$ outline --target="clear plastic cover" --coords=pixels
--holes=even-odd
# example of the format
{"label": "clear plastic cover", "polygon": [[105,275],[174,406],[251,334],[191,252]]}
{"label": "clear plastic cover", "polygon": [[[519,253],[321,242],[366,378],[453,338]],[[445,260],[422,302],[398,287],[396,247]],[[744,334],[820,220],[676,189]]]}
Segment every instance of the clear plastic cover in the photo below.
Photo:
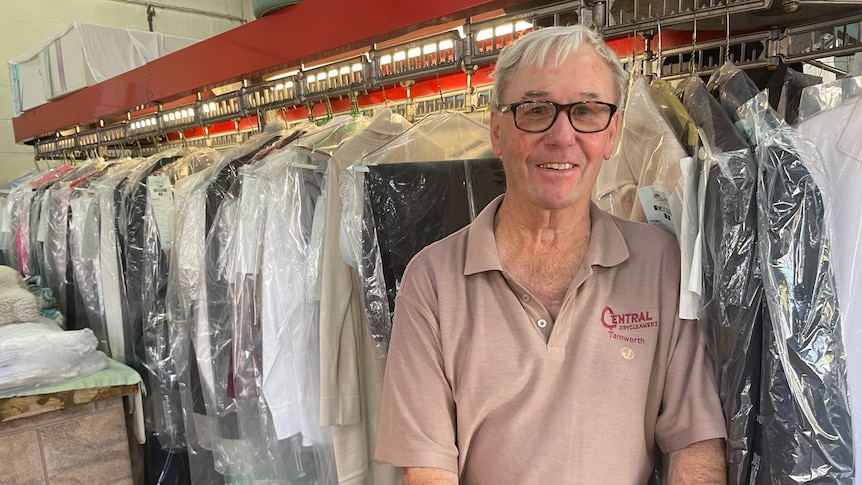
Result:
{"label": "clear plastic cover", "polygon": [[757,195],[759,215],[759,245],[765,292],[771,324],[766,324],[762,402],[765,465],[764,472],[771,483],[853,483],[854,463],[846,354],[844,343],[845,316],[841,308],[836,275],[832,204],[835,187],[814,145],[779,119],[762,93],[741,107],[740,116],[754,128],[759,169]]}
{"label": "clear plastic cover", "polygon": [[[703,169],[700,165],[709,161],[692,159],[655,101],[656,96],[643,77],[634,74],[629,90],[616,148],[611,158],[604,162],[595,185],[593,197],[598,207],[624,219],[646,222],[666,230],[677,237],[681,250],[680,318],[696,319],[699,306],[700,279],[698,270],[700,254],[697,244],[699,230],[699,204],[697,184]],[[673,105],[672,110],[677,113],[684,108]],[[665,104],[672,105],[665,98]],[[688,121],[682,127],[691,125]]]}
{"label": "clear plastic cover", "polygon": [[333,440],[338,476],[341,481],[372,483],[382,485],[393,483],[392,477],[398,477],[398,470],[388,465],[375,462],[372,455],[375,449],[382,391],[383,363],[376,351],[364,310],[358,274],[343,258],[340,242],[342,199],[339,189],[339,176],[364,156],[401,134],[411,126],[405,118],[387,109],[376,114],[365,127],[335,150],[328,164],[320,201],[316,204],[309,255],[308,276],[319,275],[308,282],[312,297],[320,307],[320,349],[321,385],[320,419],[322,425],[332,426]]}
{"label": "clear plastic cover", "polygon": [[[288,148],[267,160],[267,179],[262,182],[269,203],[262,232],[260,265],[261,303],[260,325],[261,337],[262,392],[271,414],[274,437],[290,443],[297,456],[314,458],[297,460],[296,465],[303,465],[297,471],[309,476],[316,476],[320,483],[337,483],[330,430],[320,426],[320,355],[318,321],[318,309],[311,300],[308,286],[308,256],[314,209],[321,193],[323,172],[313,168],[303,150]],[[333,134],[355,129],[346,125],[340,125]],[[306,467],[313,462],[312,470]]]}
{"label": "clear plastic cover", "polygon": [[206,317],[206,292],[203,283],[206,204],[206,190],[215,167],[210,167],[177,182],[175,189],[175,216],[176,232],[171,253],[167,297],[167,309],[172,357],[177,377],[182,405],[185,431],[186,449],[189,459],[191,480],[193,484],[221,483],[223,479],[217,470],[224,470],[224,461],[212,452],[217,449],[213,442],[216,438],[212,421],[207,414],[203,396],[202,379],[197,364],[196,350],[193,344],[198,319]]}
{"label": "clear plastic cover", "polygon": [[[838,309],[841,313],[846,346],[846,354],[851,398],[862,396],[862,304],[857,300],[862,291],[862,278],[858,269],[862,261],[862,219],[859,212],[862,202],[859,189],[862,185],[862,110],[862,78],[856,77],[805,89],[801,100],[799,132],[813,142],[821,156],[822,170],[828,174],[831,189],[823,194],[830,197],[827,206],[831,208],[829,220],[834,236],[831,256],[836,283]],[[856,445],[855,470],[862,469],[862,452],[858,451],[862,439],[862,412],[851,409],[854,420],[853,441]]]}
{"label": "clear plastic cover", "polygon": [[97,340],[90,329],[65,331],[51,321],[18,323],[0,326],[0,390],[7,392],[53,384],[72,378],[88,375],[103,369],[108,366],[108,357],[96,349]]}
{"label": "clear plastic cover", "polygon": [[713,161],[709,169],[705,198],[703,269],[704,283],[700,321],[704,328],[708,347],[715,361],[717,385],[727,424],[726,458],[730,485],[747,484],[757,477],[762,451],[760,446],[761,430],[758,420],[760,410],[763,288],[757,251],[757,206],[755,201],[757,168],[748,145],[718,102],[708,91],[700,77],[688,77],[676,87],[684,105],[703,134],[703,142],[712,148]]}
{"label": "clear plastic cover", "polygon": [[801,123],[807,119],[823,111],[827,111],[840,105],[846,101],[862,94],[862,76],[846,77],[832,82],[811,87],[804,89],[801,96],[798,117],[798,121]]}
{"label": "clear plastic cover", "polygon": [[390,337],[395,296],[406,264],[423,247],[460,229],[473,220],[485,205],[506,189],[501,164],[492,151],[488,127],[462,113],[444,112],[429,115],[386,144],[362,158],[361,163],[353,166],[341,176],[340,184],[343,204],[342,217],[342,247],[348,261],[359,273],[363,301],[372,336],[382,355],[386,353]]}
{"label": "clear plastic cover", "polygon": [[756,145],[752,138],[753,129],[748,126],[749,122],[739,117],[738,109],[747,102],[758,95],[760,91],[750,77],[731,62],[725,62],[718,71],[714,72],[707,83],[707,89],[718,97],[721,106],[736,125],[738,130],[746,139],[751,147]]}
{"label": "clear plastic cover", "polygon": [[664,115],[665,119],[676,134],[678,139],[686,150],[689,156],[695,156],[698,148],[698,127],[692,118],[693,114],[686,109],[677,97],[673,87],[667,82],[661,79],[655,79],[649,85],[652,99]]}
{"label": "clear plastic cover", "polygon": [[74,328],[87,328],[92,329],[99,342],[98,349],[106,353],[109,348],[107,328],[102,305],[101,281],[98,276],[100,272],[98,253],[100,247],[99,234],[99,202],[87,188],[79,186],[72,190],[70,197],[71,215],[69,225],[69,253],[75,289],[76,307],[80,310],[75,317]]}
{"label": "clear plastic cover", "polygon": [[118,234],[118,208],[120,204],[123,184],[135,168],[141,163],[140,159],[129,159],[112,165],[104,175],[99,178],[98,184],[91,185],[90,189],[98,199],[99,217],[99,283],[102,289],[102,305],[108,337],[109,356],[120,362],[128,362],[125,338],[125,323],[128,318],[127,299],[125,294],[124,271],[122,263],[122,246]]}
{"label": "clear plastic cover", "polygon": [[143,235],[144,247],[142,264],[143,274],[142,290],[143,346],[146,359],[144,363],[149,375],[151,403],[154,407],[152,428],[159,440],[163,449],[174,451],[182,450],[185,446],[184,427],[177,375],[171,355],[170,337],[165,304],[167,286],[169,257],[174,238],[174,212],[173,185],[179,180],[202,170],[215,163],[220,156],[213,148],[194,152],[153,172],[147,178],[146,204],[143,223]]}
{"label": "clear plastic cover", "polygon": [[71,190],[71,185],[67,183],[57,183],[52,186],[47,193],[49,209],[47,214],[45,234],[47,243],[45,276],[47,284],[53,291],[57,298],[60,310],[65,315],[67,314],[66,275],[68,256],[68,220]]}

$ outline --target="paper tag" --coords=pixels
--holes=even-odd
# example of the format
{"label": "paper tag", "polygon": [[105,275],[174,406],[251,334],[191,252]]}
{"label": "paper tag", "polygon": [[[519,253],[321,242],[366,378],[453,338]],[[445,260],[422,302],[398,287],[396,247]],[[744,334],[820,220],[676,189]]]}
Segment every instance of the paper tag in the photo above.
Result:
{"label": "paper tag", "polygon": [[670,204],[666,194],[653,186],[645,186],[637,189],[638,197],[644,210],[645,215],[649,224],[660,227],[676,236],[677,232],[673,219]]}
{"label": "paper tag", "polygon": [[149,176],[147,179],[147,186],[149,201],[151,207],[155,218],[162,251],[172,247],[174,235],[174,207],[173,192],[168,178],[164,176]]}
{"label": "paper tag", "polygon": [[38,242],[46,242],[47,238],[48,222],[50,215],[48,211],[49,196],[51,192],[47,192],[42,195],[41,203],[40,218],[36,238]]}

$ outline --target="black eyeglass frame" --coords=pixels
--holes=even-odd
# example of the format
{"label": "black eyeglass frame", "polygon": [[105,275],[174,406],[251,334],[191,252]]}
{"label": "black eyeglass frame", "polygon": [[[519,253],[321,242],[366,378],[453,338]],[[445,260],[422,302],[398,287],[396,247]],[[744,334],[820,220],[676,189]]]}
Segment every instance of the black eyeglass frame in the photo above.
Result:
{"label": "black eyeglass frame", "polygon": [[[609,127],[610,123],[619,106],[609,103],[592,100],[580,101],[568,104],[561,104],[547,100],[528,100],[504,105],[499,108],[501,113],[510,112],[513,114],[513,118],[516,128],[522,131],[530,133],[541,133],[549,130],[556,121],[561,111],[567,110],[569,122],[573,129],[578,132],[587,134],[605,131]],[[555,112],[548,126],[541,130],[527,130],[518,125],[516,110],[519,106],[529,103],[546,103],[555,106]],[[589,131],[583,131],[574,126],[572,119],[571,112],[572,108],[578,106],[596,104],[607,106],[611,109],[606,125],[601,129]]]}

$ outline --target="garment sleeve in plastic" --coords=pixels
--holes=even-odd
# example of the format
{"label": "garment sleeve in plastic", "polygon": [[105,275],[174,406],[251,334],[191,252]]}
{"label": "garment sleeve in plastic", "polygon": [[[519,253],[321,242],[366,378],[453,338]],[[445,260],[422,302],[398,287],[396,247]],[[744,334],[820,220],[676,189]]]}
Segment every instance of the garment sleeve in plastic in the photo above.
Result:
{"label": "garment sleeve in plastic", "polygon": [[65,316],[67,313],[66,290],[66,277],[68,254],[68,231],[69,201],[71,190],[69,183],[57,183],[48,191],[49,209],[46,215],[45,227],[46,249],[46,270],[45,275],[47,283],[56,296],[61,311]]}
{"label": "garment sleeve in plastic", "polygon": [[268,204],[262,242],[261,277],[261,323],[263,382],[262,391],[272,415],[275,435],[278,439],[290,441],[296,454],[313,458],[314,469],[304,471],[315,474],[321,483],[334,483],[336,478],[330,429],[320,426],[319,332],[316,306],[311,302],[307,284],[307,258],[314,207],[320,192],[320,180],[313,169],[291,165],[304,159],[288,150],[283,155],[286,161],[271,160],[272,168],[266,188]]}
{"label": "garment sleeve in plastic", "polygon": [[687,319],[697,319],[700,286],[699,273],[693,270],[693,264],[699,257],[697,246],[699,228],[697,183],[701,173],[696,160],[691,159],[657,103],[644,77],[635,76],[632,80],[614,154],[603,164],[592,195],[597,206],[619,217],[652,224],[664,229],[677,237],[681,250],[680,317]]}
{"label": "garment sleeve in plastic", "polygon": [[757,196],[759,215],[759,245],[765,293],[772,324],[766,326],[765,343],[770,351],[764,353],[764,386],[762,408],[764,435],[765,473],[770,483],[852,483],[854,474],[846,353],[844,343],[844,316],[838,300],[833,253],[835,241],[831,219],[832,186],[814,145],[783,122],[768,105],[764,95],[758,95],[740,109],[741,118],[751,121],[757,142],[756,153],[759,164]]}

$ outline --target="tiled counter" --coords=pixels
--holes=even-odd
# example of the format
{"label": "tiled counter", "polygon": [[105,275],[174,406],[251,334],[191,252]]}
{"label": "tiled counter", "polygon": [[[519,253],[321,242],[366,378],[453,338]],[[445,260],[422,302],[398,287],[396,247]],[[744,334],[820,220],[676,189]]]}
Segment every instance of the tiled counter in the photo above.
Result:
{"label": "tiled counter", "polygon": [[[4,450],[4,455],[0,462],[0,483],[7,485],[64,485],[68,484],[105,485],[133,485],[127,430],[122,397],[120,395],[81,404],[66,404],[64,408],[36,414],[37,410],[30,411],[30,417],[18,417],[0,423],[0,449]],[[50,406],[50,396],[45,396],[41,398],[42,405]],[[8,399],[0,400],[0,407],[8,403]]]}

